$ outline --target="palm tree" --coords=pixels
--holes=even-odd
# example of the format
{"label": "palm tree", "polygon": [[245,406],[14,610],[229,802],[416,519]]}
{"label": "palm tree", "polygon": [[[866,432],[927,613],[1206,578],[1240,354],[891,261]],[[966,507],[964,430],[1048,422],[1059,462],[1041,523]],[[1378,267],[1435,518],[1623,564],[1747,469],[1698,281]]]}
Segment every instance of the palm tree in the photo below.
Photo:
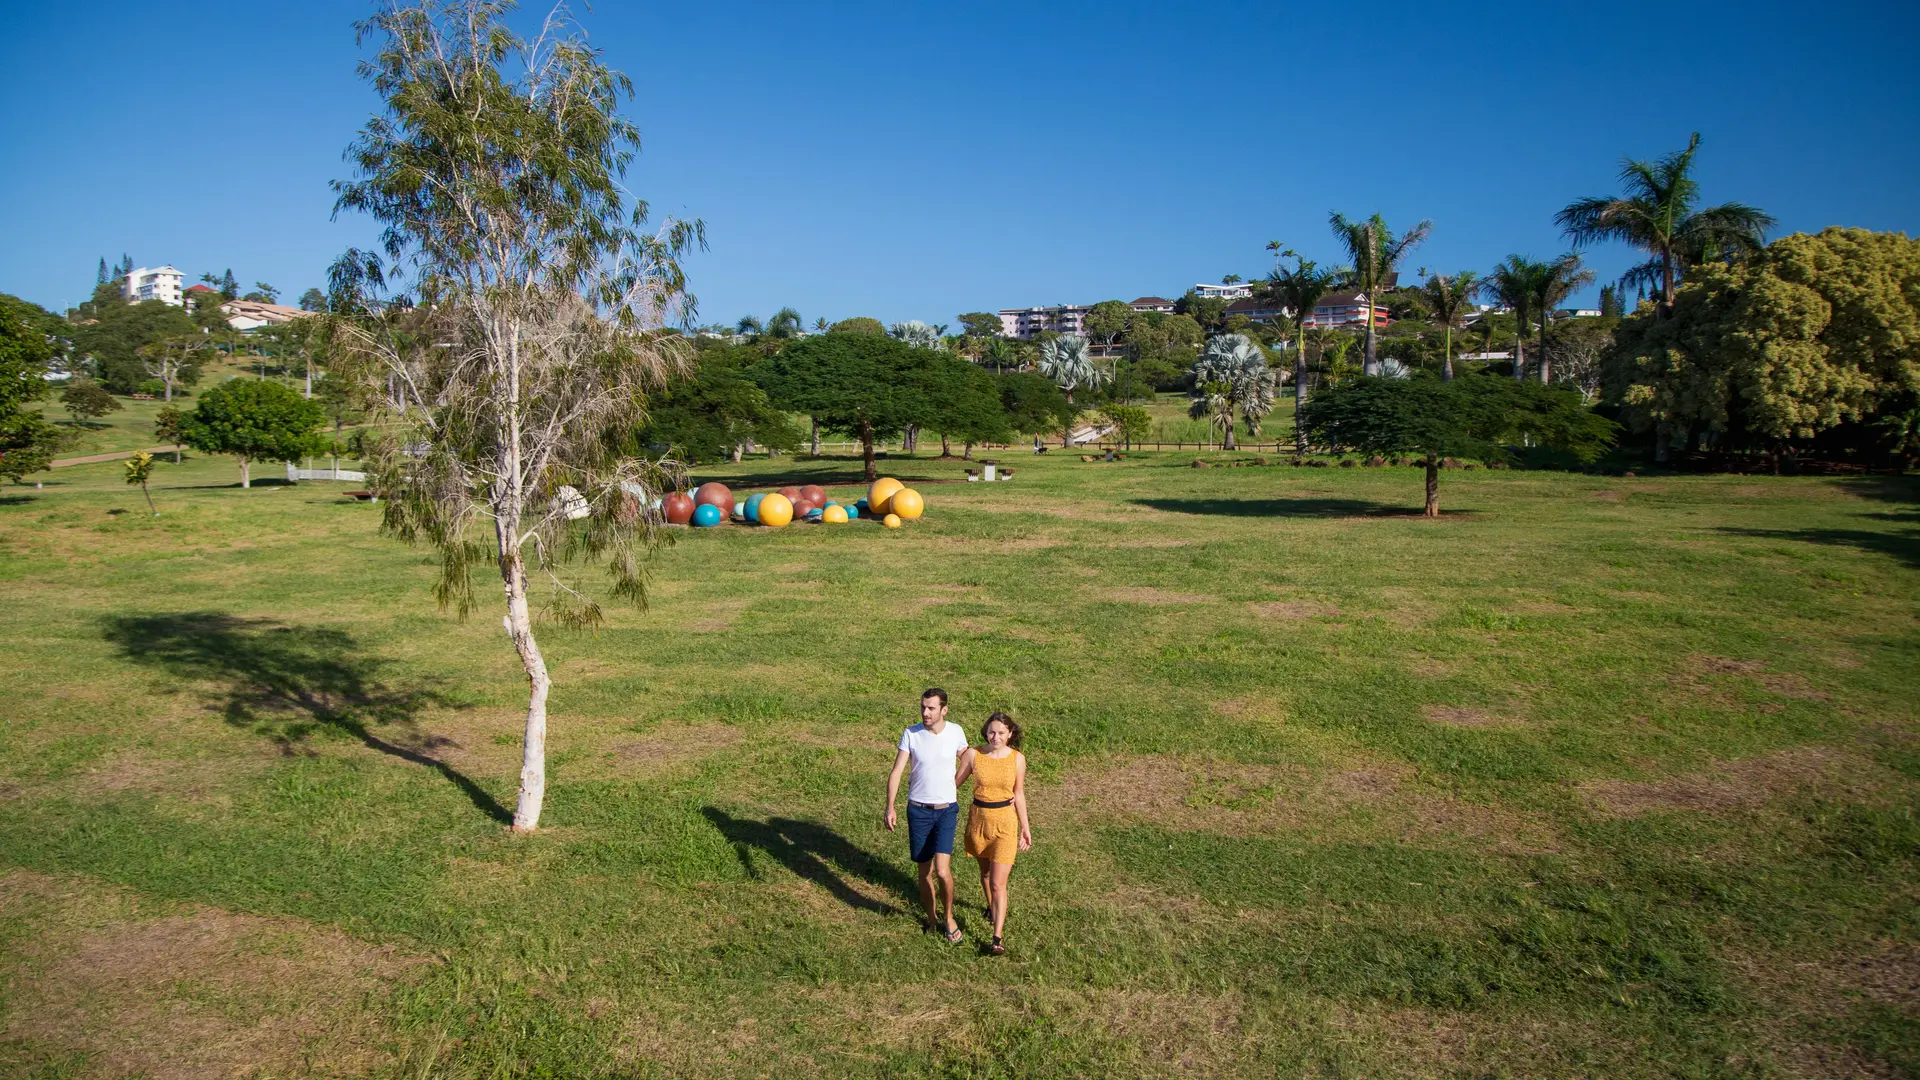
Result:
{"label": "palm tree", "polygon": [[748,314],[741,317],[734,326],[733,330],[736,335],[757,338],[765,332],[765,326],[758,317]]}
{"label": "palm tree", "polygon": [[1257,435],[1259,420],[1272,412],[1275,387],[1274,374],[1259,347],[1243,334],[1225,334],[1211,338],[1193,368],[1195,389],[1191,395],[1190,416],[1197,418],[1211,416],[1224,433],[1224,449],[1234,450],[1233,424],[1236,413],[1248,418],[1250,432]]}
{"label": "palm tree", "polygon": [[1346,248],[1352,267],[1352,284],[1364,292],[1367,302],[1367,318],[1364,336],[1363,369],[1365,374],[1376,374],[1378,365],[1375,324],[1375,297],[1378,290],[1390,277],[1401,260],[1431,232],[1432,222],[1425,219],[1397,238],[1379,213],[1356,223],[1337,211],[1330,214],[1329,223],[1336,237]]}
{"label": "palm tree", "polygon": [[1315,307],[1325,295],[1345,282],[1350,272],[1344,266],[1320,270],[1316,263],[1287,251],[1295,257],[1296,265],[1290,270],[1278,269],[1264,282],[1263,294],[1291,314],[1295,332],[1294,373],[1296,406],[1304,404],[1307,398],[1306,355],[1307,324]]}
{"label": "palm tree", "polygon": [[1093,363],[1086,338],[1078,335],[1063,335],[1042,343],[1038,367],[1039,373],[1055,382],[1063,390],[1068,402],[1072,404],[1074,391],[1081,386],[1093,387],[1104,383],[1111,375]]}
{"label": "palm tree", "polygon": [[1573,292],[1592,283],[1595,279],[1594,271],[1582,267],[1580,257],[1572,252],[1547,265],[1545,272],[1536,283],[1535,301],[1538,307],[1540,322],[1539,362],[1541,383],[1551,383],[1550,360],[1547,349],[1548,328],[1552,313]]}
{"label": "palm tree", "polygon": [[1279,271],[1281,258],[1283,254],[1291,253],[1285,250],[1281,242],[1277,240],[1271,240],[1266,244],[1265,249],[1274,254],[1275,262],[1275,274]]}
{"label": "palm tree", "polygon": [[911,320],[906,322],[890,324],[887,332],[890,336],[903,341],[912,346],[942,351],[946,348],[945,342],[938,329],[922,321]]}
{"label": "palm tree", "polygon": [[829,328],[828,322],[823,316],[817,318],[812,331],[816,333],[826,333]]}
{"label": "palm tree", "polygon": [[1574,201],[1556,215],[1556,221],[1578,249],[1607,240],[1621,240],[1645,252],[1650,258],[1622,275],[1621,284],[1655,285],[1659,290],[1662,315],[1671,311],[1677,283],[1689,267],[1707,259],[1740,258],[1760,250],[1765,244],[1764,234],[1777,220],[1757,208],[1735,202],[1699,209],[1699,183],[1690,175],[1701,135],[1695,132],[1687,148],[1651,162],[1624,159],[1619,177],[1626,191],[1621,197],[1589,197]]}
{"label": "palm tree", "polygon": [[1515,254],[1496,266],[1493,272],[1481,286],[1484,295],[1513,310],[1517,323],[1514,353],[1514,377],[1517,381],[1525,378],[1524,342],[1529,332],[1537,297],[1543,292],[1543,280],[1551,271],[1549,264],[1537,262]]}
{"label": "palm tree", "polygon": [[1451,381],[1454,377],[1451,349],[1451,331],[1481,285],[1474,271],[1465,270],[1452,275],[1430,275],[1423,283],[1424,292],[1436,319],[1444,327],[1443,366],[1443,381]]}
{"label": "palm tree", "polygon": [[1019,366],[1019,348],[1015,343],[1005,338],[995,337],[988,341],[985,348],[983,359],[992,363],[997,373],[1001,373],[1009,366]]}
{"label": "palm tree", "polygon": [[793,307],[782,307],[765,323],[764,332],[766,336],[778,339],[788,339],[798,337],[804,329],[804,323],[798,312]]}

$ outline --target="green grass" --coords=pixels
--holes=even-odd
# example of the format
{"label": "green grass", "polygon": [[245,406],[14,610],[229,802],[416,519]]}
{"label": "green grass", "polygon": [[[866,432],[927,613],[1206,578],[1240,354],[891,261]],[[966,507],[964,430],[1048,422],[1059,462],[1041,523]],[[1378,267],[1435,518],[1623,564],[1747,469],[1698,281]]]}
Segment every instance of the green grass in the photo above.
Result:
{"label": "green grass", "polygon": [[[0,1072],[46,1077],[184,1071],[438,1076],[1733,1076],[1912,1075],[1920,770],[1913,702],[1920,699],[1920,485],[1910,478],[1595,477],[1543,472],[1448,472],[1440,522],[1419,521],[1415,469],[1189,468],[1193,453],[1106,463],[1014,455],[1012,484],[960,484],[961,462],[892,460],[929,498],[921,523],[684,533],[656,559],[651,609],[615,608],[601,633],[542,632],[555,677],[546,830],[515,839],[500,824],[515,792],[524,683],[490,606],[464,622],[433,609],[431,555],[376,535],[377,508],[343,501],[336,485],[234,487],[231,461],[199,458],[157,470],[155,519],[110,463],[59,470],[44,489],[0,491],[0,634],[8,708],[0,736]],[[915,933],[903,841],[879,826],[879,793],[893,741],[926,684],[947,686],[967,727],[1006,707],[1028,727],[1036,844],[1015,870],[1008,958],[989,959]],[[855,494],[857,462],[782,459],[699,469],[700,479],[823,483]],[[969,935],[982,932],[971,868],[957,867]]]}

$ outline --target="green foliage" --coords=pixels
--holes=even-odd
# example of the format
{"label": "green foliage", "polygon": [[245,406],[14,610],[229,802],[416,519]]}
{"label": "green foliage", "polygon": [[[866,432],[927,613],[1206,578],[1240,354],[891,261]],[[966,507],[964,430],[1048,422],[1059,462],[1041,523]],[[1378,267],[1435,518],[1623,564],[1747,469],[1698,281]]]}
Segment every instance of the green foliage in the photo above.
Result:
{"label": "green foliage", "polygon": [[310,312],[321,313],[327,311],[327,297],[318,287],[310,287],[301,294],[298,304],[301,309]]}
{"label": "green foliage", "polygon": [[97,306],[91,321],[73,326],[72,337],[76,352],[87,360],[92,375],[111,392],[130,393],[150,375],[140,354],[142,348],[187,335],[198,333],[201,329],[183,309],[157,301],[147,301],[136,304],[113,303]]}
{"label": "green foliage", "polygon": [[279,382],[236,379],[201,393],[195,408],[181,421],[182,442],[198,451],[236,456],[244,466],[251,461],[293,461],[318,450],[322,442],[315,430],[326,420],[322,407]]}
{"label": "green foliage", "polygon": [[1090,337],[1104,345],[1112,345],[1126,337],[1136,314],[1127,303],[1116,300],[1109,300],[1094,304],[1083,321],[1084,328]]}
{"label": "green foliage", "polygon": [[1844,422],[1875,419],[1883,408],[1900,411],[1920,385],[1920,242],[1898,234],[1834,228],[1782,238],[1746,265],[1709,264],[1696,269],[1676,293],[1669,318],[1649,309],[1622,321],[1602,370],[1603,395],[1633,431],[1663,424],[1725,433],[1736,447],[1807,438]]}
{"label": "green foliage", "polygon": [[1032,372],[1012,372],[999,376],[999,388],[1001,405],[1013,430],[1024,435],[1048,435],[1065,429],[1076,418],[1077,410],[1052,380]]}
{"label": "green foliage", "polygon": [[73,417],[73,422],[77,425],[122,409],[121,403],[109,392],[90,380],[75,379],[61,392],[60,399],[63,408]]}
{"label": "green foliage", "polygon": [[639,431],[640,444],[668,451],[688,462],[721,460],[748,441],[771,450],[792,451],[804,437],[785,412],[773,407],[767,396],[750,378],[751,366],[760,360],[760,352],[744,345],[701,349],[693,371],[650,399],[646,422]]}
{"label": "green foliage", "polygon": [[867,317],[852,317],[833,323],[829,330],[830,333],[846,333],[885,336],[887,332],[885,327],[879,320]]}
{"label": "green foliage", "polygon": [[1115,436],[1129,443],[1145,438],[1152,431],[1153,419],[1149,410],[1145,407],[1117,404],[1111,404],[1101,408],[1100,415],[1104,421],[1113,426]]}
{"label": "green foliage", "polygon": [[1008,415],[1001,405],[999,386],[994,376],[977,365],[943,356],[927,369],[930,414],[924,426],[946,438],[967,443],[1005,442],[1013,435]]}
{"label": "green foliage", "polygon": [[982,312],[961,313],[958,317],[965,336],[979,340],[986,341],[999,337],[1002,329],[1002,322],[997,314]]}
{"label": "green foliage", "polygon": [[1175,313],[1191,318],[1204,334],[1218,331],[1223,321],[1225,310],[1230,302],[1222,298],[1202,296],[1195,291],[1190,289],[1174,303]]}
{"label": "green foliage", "polygon": [[1611,444],[1613,423],[1585,408],[1576,392],[1535,383],[1519,384],[1483,374],[1446,383],[1427,377],[1401,379],[1361,376],[1320,392],[1299,412],[1299,424],[1312,443],[1337,450],[1389,456],[1414,455],[1431,459],[1455,456],[1497,461],[1509,457],[1508,445],[1523,442],[1568,452],[1581,460],[1593,460]]}
{"label": "green foliage", "polygon": [[68,436],[27,406],[45,397],[49,388],[45,377],[55,353],[46,332],[53,319],[48,313],[14,297],[0,294],[0,476],[17,482],[26,475],[45,469]]}
{"label": "green foliage", "polygon": [[835,330],[798,341],[760,362],[752,378],[779,407],[812,415],[822,426],[864,439],[895,437],[908,426],[925,424],[932,413],[922,375],[934,355],[885,335]]}

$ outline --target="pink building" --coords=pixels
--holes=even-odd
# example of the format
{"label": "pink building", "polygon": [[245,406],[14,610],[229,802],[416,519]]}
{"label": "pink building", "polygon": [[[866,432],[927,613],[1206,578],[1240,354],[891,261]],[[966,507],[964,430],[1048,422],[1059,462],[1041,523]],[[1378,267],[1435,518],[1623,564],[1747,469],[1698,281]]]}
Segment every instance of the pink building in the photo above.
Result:
{"label": "pink building", "polygon": [[[1367,295],[1358,291],[1330,295],[1321,299],[1305,323],[1308,328],[1364,327],[1367,320]],[[1386,327],[1390,322],[1388,309],[1384,306],[1375,306],[1373,315],[1375,328]]]}

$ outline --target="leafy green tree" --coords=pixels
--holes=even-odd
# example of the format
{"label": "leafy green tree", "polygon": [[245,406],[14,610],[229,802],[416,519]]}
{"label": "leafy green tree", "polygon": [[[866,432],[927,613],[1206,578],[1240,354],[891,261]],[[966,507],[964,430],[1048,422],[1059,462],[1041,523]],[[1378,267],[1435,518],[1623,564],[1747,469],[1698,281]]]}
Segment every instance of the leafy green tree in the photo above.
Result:
{"label": "leafy green tree", "polygon": [[109,280],[108,267],[104,256],[100,256],[97,273],[97,285],[103,285],[107,284]]}
{"label": "leafy green tree", "polygon": [[1307,400],[1307,323],[1315,308],[1326,294],[1339,287],[1347,280],[1349,272],[1345,267],[1320,268],[1317,263],[1295,254],[1295,266],[1291,269],[1277,268],[1264,284],[1263,294],[1289,312],[1294,326],[1294,373],[1296,408]]}
{"label": "leafy green tree", "polygon": [[53,321],[50,313],[17,298],[0,293],[0,476],[19,483],[26,475],[46,469],[59,449],[69,440],[70,434],[47,422],[33,405],[48,394],[49,385],[46,379],[54,354],[46,327]]}
{"label": "leafy green tree", "polygon": [[[499,572],[506,603],[505,627],[530,684],[514,829],[537,829],[544,802],[549,671],[533,631],[526,548],[554,586],[546,613],[568,625],[590,627],[604,619],[597,601],[558,576],[567,558],[606,558],[614,597],[643,600],[642,552],[661,538],[653,515],[628,513],[632,489],[657,490],[668,482],[657,466],[625,453],[644,415],[646,393],[690,360],[691,346],[663,324],[692,321],[692,304],[680,262],[705,236],[701,222],[669,220],[658,231],[647,227],[647,203],[629,199],[622,178],[638,147],[638,128],[617,111],[632,82],[609,68],[564,11],[548,17],[536,42],[519,38],[494,0],[416,0],[382,7],[359,26],[377,52],[362,68],[384,105],[347,151],[358,179],[336,183],[336,210],[362,210],[380,223],[392,290],[416,304],[383,305],[349,287],[355,279],[377,286],[385,273],[365,252],[349,252],[335,262],[336,310],[370,314],[340,324],[334,362],[359,366],[364,386],[382,395],[384,434],[370,458],[376,486],[388,494],[385,527],[403,539],[427,541],[442,555],[438,599],[468,612],[477,568]],[[577,521],[558,492],[563,485],[580,493],[590,511]],[[468,529],[483,520],[492,524],[481,538]]]}
{"label": "leafy green tree", "polygon": [[1506,460],[1512,456],[1505,446],[1518,440],[1565,451],[1590,461],[1610,447],[1616,425],[1585,408],[1575,392],[1537,384],[1516,384],[1492,376],[1470,376],[1446,383],[1428,377],[1403,379],[1361,376],[1318,393],[1298,418],[1302,428],[1315,443],[1334,449],[1387,456],[1412,455],[1420,457],[1426,476],[1424,516],[1439,516],[1439,469],[1445,457],[1468,457],[1483,460]]}
{"label": "leafy green tree", "polygon": [[1090,339],[1104,347],[1111,348],[1125,338],[1136,314],[1127,303],[1116,300],[1109,300],[1093,304],[1082,323]]}
{"label": "leafy green tree", "polygon": [[95,307],[89,320],[74,325],[71,330],[74,349],[100,383],[113,392],[131,393],[150,376],[140,350],[146,346],[200,332],[200,328],[183,309],[157,301],[128,304],[115,301]]}
{"label": "leafy green tree", "polygon": [[758,361],[758,352],[742,347],[701,350],[695,369],[687,376],[673,381],[650,401],[647,417],[639,436],[641,444],[666,450],[689,462],[714,461],[730,456],[737,460],[748,443],[783,452],[798,448],[802,435],[785,412],[774,407],[765,393],[751,380],[749,364]]}
{"label": "leafy green tree", "polygon": [[961,313],[958,318],[966,336],[981,341],[990,341],[1001,336],[1002,322],[997,314],[982,312]]}
{"label": "leafy green tree", "polygon": [[951,457],[950,441],[958,440],[966,444],[962,457],[969,458],[974,444],[1007,441],[1012,433],[1007,414],[1001,406],[998,385],[993,376],[975,365],[947,356],[943,356],[929,364],[927,371],[930,413],[924,425],[941,435],[941,457]]}
{"label": "leafy green tree", "polygon": [[1676,293],[1669,316],[1645,309],[1621,322],[1602,368],[1602,395],[1631,431],[1654,431],[1657,455],[1676,439],[1718,438],[1730,450],[1773,449],[1850,422],[1871,423],[1909,411],[1920,388],[1920,241],[1900,234],[1831,227],[1817,234],[1794,234],[1776,241],[1745,265],[1711,264],[1694,268]]}
{"label": "leafy green tree", "polygon": [[1647,261],[1626,272],[1621,283],[1657,287],[1662,314],[1672,309],[1678,284],[1690,267],[1710,261],[1736,260],[1757,254],[1765,244],[1764,233],[1776,224],[1775,219],[1757,208],[1736,202],[1701,208],[1698,182],[1693,175],[1693,160],[1700,144],[1700,134],[1693,132],[1687,148],[1652,162],[1624,159],[1619,177],[1625,193],[1616,197],[1600,196],[1578,199],[1556,214],[1556,222],[1578,249],[1612,239],[1628,243],[1648,255]]}
{"label": "leafy green tree", "polygon": [[212,343],[204,333],[194,332],[172,336],[143,346],[137,350],[147,374],[162,383],[164,401],[172,403],[176,386],[190,386],[198,382],[205,357],[212,351]]}
{"label": "leafy green tree", "polygon": [[829,329],[829,333],[861,333],[885,336],[887,332],[886,327],[876,319],[865,317],[853,317],[835,322]]}
{"label": "leafy green tree", "polygon": [[1152,431],[1152,415],[1145,407],[1120,404],[1110,404],[1101,409],[1102,420],[1111,426],[1126,448],[1131,449],[1132,442],[1143,438]]}
{"label": "leafy green tree", "polygon": [[185,434],[185,413],[171,405],[164,405],[156,412],[154,422],[154,435],[161,443],[173,447],[174,463],[178,465],[181,461],[179,446],[184,444]]}
{"label": "leafy green tree", "polygon": [[159,516],[150,494],[149,483],[155,460],[152,454],[145,451],[137,451],[124,462],[126,484],[138,484],[148,504],[153,517]]}
{"label": "leafy green tree", "polygon": [[800,340],[761,362],[753,377],[777,406],[812,415],[824,427],[850,434],[861,442],[865,474],[870,481],[877,478],[873,452],[876,441],[901,434],[911,425],[924,425],[933,414],[924,371],[940,355],[881,334],[834,331]]}
{"label": "leafy green tree", "polygon": [[1479,279],[1474,271],[1464,270],[1452,275],[1429,275],[1422,285],[1435,319],[1444,328],[1443,359],[1443,381],[1452,381],[1455,375],[1451,347],[1451,334],[1480,287]]}
{"label": "leafy green tree", "polygon": [[239,287],[230,267],[228,268],[220,280],[218,287],[220,295],[223,301],[231,301],[239,297]]}
{"label": "leafy green tree", "polygon": [[1602,285],[1599,298],[1599,309],[1603,318],[1618,319],[1624,317],[1625,313],[1620,288],[1616,285]]}
{"label": "leafy green tree", "polygon": [[245,295],[244,299],[251,301],[270,304],[276,303],[279,290],[265,282],[256,282],[254,290]]}
{"label": "leafy green tree", "polygon": [[315,432],[325,419],[322,408],[279,382],[235,379],[201,393],[196,406],[181,423],[184,444],[201,452],[231,455],[238,459],[242,488],[250,487],[250,464],[255,461],[293,461],[318,450],[324,441]]}
{"label": "leafy green tree", "polygon": [[1548,336],[1553,312],[1576,290],[1592,283],[1596,277],[1592,271],[1582,267],[1578,254],[1569,253],[1549,264],[1537,282],[1534,300],[1540,322],[1539,357],[1541,383],[1551,383],[1551,356],[1548,349]]}
{"label": "leafy green tree", "polygon": [[1223,322],[1229,302],[1223,298],[1202,296],[1190,288],[1182,297],[1175,301],[1175,313],[1190,317],[1201,328],[1203,335],[1217,332]]}
{"label": "leafy green tree", "polygon": [[324,313],[327,309],[327,297],[318,287],[310,287],[303,292],[299,299],[299,306],[302,310],[317,313]]}
{"label": "leafy green tree", "polygon": [[1065,431],[1079,412],[1053,381],[1041,375],[1029,372],[1011,372],[998,377],[1002,407],[1013,430],[1018,433],[1037,437]]}
{"label": "leafy green tree", "polygon": [[1336,238],[1346,250],[1351,268],[1350,282],[1367,297],[1368,306],[1364,336],[1363,370],[1367,374],[1377,374],[1378,361],[1375,316],[1377,296],[1405,256],[1428,236],[1432,228],[1431,220],[1423,220],[1401,235],[1393,234],[1380,213],[1356,222],[1338,211],[1330,213],[1329,222]]}
{"label": "leafy green tree", "polygon": [[86,422],[122,409],[122,405],[111,393],[90,380],[75,379],[61,392],[60,399],[63,407],[70,415],[75,427],[86,426]]}

